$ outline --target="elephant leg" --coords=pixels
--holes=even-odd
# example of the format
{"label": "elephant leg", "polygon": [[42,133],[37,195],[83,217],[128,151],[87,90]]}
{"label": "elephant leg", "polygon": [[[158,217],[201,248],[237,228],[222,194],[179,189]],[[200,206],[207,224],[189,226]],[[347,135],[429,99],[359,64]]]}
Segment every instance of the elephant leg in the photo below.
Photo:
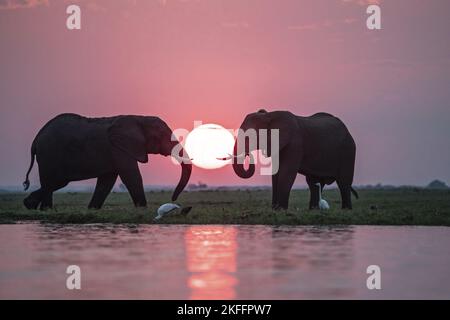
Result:
{"label": "elephant leg", "polygon": [[44,210],[53,208],[53,191],[48,190],[44,190],[40,207],[40,210]]}
{"label": "elephant leg", "polygon": [[61,188],[65,187],[68,183],[64,176],[62,166],[58,163],[51,162],[48,158],[44,158],[44,159],[39,166],[39,176],[41,185],[40,194],[40,204],[39,209],[44,210],[53,208],[53,192]]}
{"label": "elephant leg", "polygon": [[125,163],[129,165],[121,165],[119,168],[119,176],[122,181],[127,188],[136,207],[146,207],[147,203],[145,196],[142,177],[139,170],[137,162],[131,159]]}
{"label": "elephant leg", "polygon": [[65,182],[60,182],[58,183],[54,183],[50,185],[45,184],[46,186],[42,188],[42,199],[40,207],[40,210],[44,210],[53,208],[53,192],[64,187],[69,183]]}
{"label": "elephant leg", "polygon": [[39,205],[42,200],[42,188],[33,192],[23,200],[23,202],[26,208],[31,210],[32,209],[34,210],[38,208]]}
{"label": "elephant leg", "polygon": [[87,208],[100,209],[103,205],[104,201],[112,189],[117,179],[117,173],[109,173],[98,177],[94,193],[90,202]]}
{"label": "elephant leg", "polygon": [[297,175],[298,167],[298,162],[296,158],[291,156],[292,157],[286,157],[280,158],[280,163],[277,181],[277,195],[278,205],[277,209],[288,209],[289,200],[290,192],[294,183],[295,179]]}
{"label": "elephant leg", "polygon": [[310,176],[306,176],[306,181],[309,187],[310,193],[309,209],[311,210],[314,209],[318,209],[319,207],[319,186],[316,185],[316,180],[315,180]]}
{"label": "elephant leg", "polygon": [[337,183],[338,186],[340,191],[342,202],[342,209],[352,209],[351,194],[351,187],[349,184],[345,183],[342,182],[338,180]]}
{"label": "elephant leg", "polygon": [[276,174],[272,175],[272,208],[275,209],[277,208],[279,204],[278,203],[278,171]]}

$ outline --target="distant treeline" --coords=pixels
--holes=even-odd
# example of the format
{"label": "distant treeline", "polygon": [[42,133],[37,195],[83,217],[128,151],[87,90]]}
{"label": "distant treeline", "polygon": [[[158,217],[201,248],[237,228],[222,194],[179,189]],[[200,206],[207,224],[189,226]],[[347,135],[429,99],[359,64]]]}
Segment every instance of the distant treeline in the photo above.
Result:
{"label": "distant treeline", "polygon": [[[438,180],[434,180],[425,186],[403,185],[398,186],[381,184],[381,183],[374,185],[354,185],[356,189],[411,189],[437,189],[441,190],[449,188],[445,182]],[[266,190],[271,188],[271,185],[250,186],[246,185],[224,186],[209,186],[204,183],[200,182],[197,184],[189,184],[187,190],[190,191],[213,190],[223,191],[230,190]],[[94,185],[75,185],[73,186],[68,186],[60,190],[59,192],[94,192]],[[147,185],[143,188],[148,192],[153,191],[168,191],[173,189],[173,186],[159,185]],[[4,187],[0,187],[0,193],[11,193],[24,192],[21,186],[6,186]],[[126,187],[120,183],[113,188],[113,192],[127,192]],[[307,189],[307,185],[297,185],[292,189]],[[336,188],[335,184],[327,187],[328,188]],[[37,186],[32,186],[30,190],[37,189]]]}

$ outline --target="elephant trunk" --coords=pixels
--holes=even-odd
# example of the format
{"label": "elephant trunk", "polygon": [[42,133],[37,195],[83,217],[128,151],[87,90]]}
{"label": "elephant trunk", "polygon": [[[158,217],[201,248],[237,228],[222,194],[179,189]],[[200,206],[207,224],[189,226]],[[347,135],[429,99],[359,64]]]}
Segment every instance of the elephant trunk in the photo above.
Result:
{"label": "elephant trunk", "polygon": [[[247,145],[245,149],[246,151],[243,153],[238,155],[237,151],[238,149],[237,147],[239,139],[236,139],[233,152],[233,164],[232,164],[234,172],[241,178],[246,179],[252,177],[255,171],[255,166],[253,162],[253,157],[250,152],[246,152],[248,151]],[[251,161],[250,161],[248,169],[244,169],[244,160],[247,155],[249,155]]]}
{"label": "elephant trunk", "polygon": [[[189,160],[184,159],[184,160],[180,159],[181,161],[181,166],[182,170],[180,179],[173,193],[172,197],[172,201],[176,201],[179,195],[184,189],[189,181],[191,175],[192,169],[192,165]],[[182,154],[186,155],[187,153],[182,150]]]}

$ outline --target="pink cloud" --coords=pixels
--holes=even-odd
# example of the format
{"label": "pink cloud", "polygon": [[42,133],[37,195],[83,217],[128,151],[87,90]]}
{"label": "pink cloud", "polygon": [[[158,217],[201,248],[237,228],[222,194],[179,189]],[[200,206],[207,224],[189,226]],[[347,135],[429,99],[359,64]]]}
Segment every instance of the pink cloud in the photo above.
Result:
{"label": "pink cloud", "polygon": [[374,4],[378,5],[381,4],[381,0],[340,0],[344,3],[350,3],[357,4],[362,6]]}
{"label": "pink cloud", "polygon": [[352,24],[358,21],[357,19],[353,18],[344,18],[346,19],[331,21],[333,20],[328,20],[321,22],[314,23],[302,25],[294,25],[288,26],[288,30],[295,31],[311,31],[326,28],[328,28],[344,24]]}
{"label": "pink cloud", "polygon": [[0,10],[8,10],[26,8],[30,8],[39,6],[44,5],[49,5],[48,0],[0,0]]}
{"label": "pink cloud", "polygon": [[289,25],[288,30],[298,31],[313,30],[314,30],[318,28],[320,26],[316,24],[307,24],[305,25],[296,25],[290,26]]}
{"label": "pink cloud", "polygon": [[226,22],[222,23],[222,27],[227,28],[247,28],[249,27],[249,23],[244,21],[240,22]]}

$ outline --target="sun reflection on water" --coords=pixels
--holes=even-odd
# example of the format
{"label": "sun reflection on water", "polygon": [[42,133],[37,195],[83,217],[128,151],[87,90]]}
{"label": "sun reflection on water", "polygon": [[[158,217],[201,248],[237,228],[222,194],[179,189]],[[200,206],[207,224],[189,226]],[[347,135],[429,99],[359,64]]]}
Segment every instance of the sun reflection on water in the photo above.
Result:
{"label": "sun reflection on water", "polygon": [[235,274],[237,265],[237,229],[233,226],[190,226],[185,233],[186,256],[187,268],[190,274],[188,278],[188,286],[191,290],[190,299],[234,299],[236,295],[235,288],[238,282]]}

